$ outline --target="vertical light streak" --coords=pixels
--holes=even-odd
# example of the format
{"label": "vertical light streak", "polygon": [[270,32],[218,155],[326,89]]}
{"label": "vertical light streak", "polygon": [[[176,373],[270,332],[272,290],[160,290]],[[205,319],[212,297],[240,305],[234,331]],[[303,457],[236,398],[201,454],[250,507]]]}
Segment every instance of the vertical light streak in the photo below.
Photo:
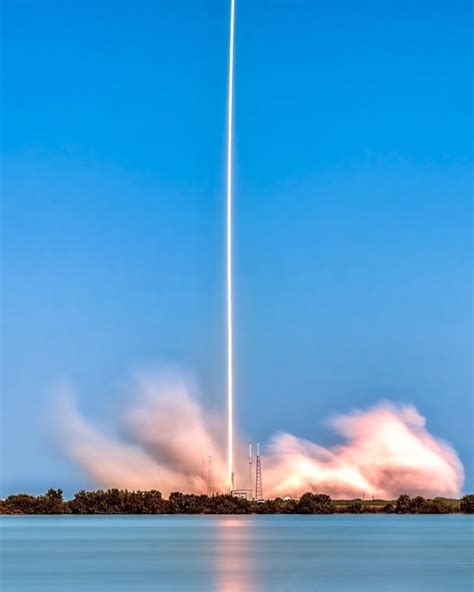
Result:
{"label": "vertical light streak", "polygon": [[232,173],[233,155],[232,142],[233,120],[233,80],[234,58],[234,6],[235,0],[231,0],[230,15],[229,65],[228,92],[227,135],[227,210],[226,237],[227,265],[226,273],[227,281],[227,393],[228,415],[228,483],[231,490],[233,489],[233,311],[232,288]]}

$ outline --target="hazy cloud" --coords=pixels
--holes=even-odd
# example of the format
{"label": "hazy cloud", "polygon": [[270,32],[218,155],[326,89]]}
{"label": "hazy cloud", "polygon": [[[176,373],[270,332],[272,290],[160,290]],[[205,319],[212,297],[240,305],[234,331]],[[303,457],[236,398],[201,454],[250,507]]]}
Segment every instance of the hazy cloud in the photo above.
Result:
{"label": "hazy cloud", "polygon": [[[326,448],[286,433],[277,434],[265,449],[262,461],[265,496],[298,496],[307,491],[324,492],[336,498],[352,498],[364,495],[392,499],[402,493],[430,496],[460,496],[464,476],[463,467],[455,450],[448,444],[431,435],[425,427],[425,420],[413,406],[398,406],[391,403],[381,403],[371,408],[333,417],[330,422],[341,438],[341,444]],[[203,447],[206,457],[208,443],[212,441],[214,479],[217,490],[226,491],[226,418],[201,406],[188,383],[177,375],[158,378],[150,375],[140,375],[137,379],[131,404],[123,412],[117,436],[108,434],[80,414],[71,393],[61,393],[56,407],[56,420],[62,450],[86,472],[99,486],[138,489],[159,489],[165,496],[174,490],[186,492],[205,492],[206,486],[202,463]],[[242,442],[236,442],[237,479],[241,487],[247,487],[246,448]]]}

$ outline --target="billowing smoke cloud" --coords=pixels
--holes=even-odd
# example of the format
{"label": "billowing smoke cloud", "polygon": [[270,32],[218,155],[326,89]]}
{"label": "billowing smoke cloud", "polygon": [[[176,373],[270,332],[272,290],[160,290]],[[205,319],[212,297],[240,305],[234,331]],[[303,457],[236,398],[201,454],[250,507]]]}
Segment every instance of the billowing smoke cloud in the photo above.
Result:
{"label": "billowing smoke cloud", "polygon": [[343,444],[328,449],[285,433],[277,435],[270,444],[269,468],[267,476],[273,495],[298,495],[303,491],[316,490],[329,493],[336,498],[349,498],[360,497],[364,494],[386,499],[395,497],[403,492],[413,495],[457,497],[460,493],[464,476],[463,467],[454,449],[446,443],[434,437],[426,430],[425,420],[413,406],[398,406],[388,403],[383,403],[364,411],[358,411],[333,418],[331,424],[344,440]]}
{"label": "billowing smoke cloud", "polygon": [[135,489],[158,489],[167,495],[170,491],[194,492],[206,490],[206,483],[203,479],[202,457],[203,449],[207,457],[209,442],[213,442],[213,466],[216,488],[221,489],[225,472],[224,436],[220,418],[212,413],[204,414],[192,392],[191,386],[175,374],[159,378],[140,374],[136,379],[132,403],[121,416],[118,434],[107,434],[80,414],[71,393],[62,391],[59,396],[55,414],[61,448],[70,458],[77,462],[93,481],[102,486]]}
{"label": "billowing smoke cloud", "polygon": [[[307,491],[325,492],[335,498],[352,498],[364,495],[389,499],[403,493],[437,496],[459,496],[463,481],[463,467],[453,447],[429,434],[425,426],[425,420],[413,406],[399,406],[385,402],[369,409],[335,417],[330,422],[341,438],[342,444],[327,448],[282,432],[272,439],[263,456],[265,496],[298,496]],[[136,489],[158,489],[166,495],[175,490],[186,492],[206,492],[206,480],[202,462],[203,446],[207,457],[208,442],[213,442],[213,471],[216,490],[226,491],[225,419],[215,413],[203,410],[186,382],[175,376],[158,380],[154,377],[142,376],[137,379],[136,391],[132,403],[122,414],[118,435],[108,435],[83,417],[78,411],[71,395],[63,393],[56,409],[62,449],[100,486]],[[244,445],[238,443],[236,447],[237,480],[240,487],[248,487]]]}

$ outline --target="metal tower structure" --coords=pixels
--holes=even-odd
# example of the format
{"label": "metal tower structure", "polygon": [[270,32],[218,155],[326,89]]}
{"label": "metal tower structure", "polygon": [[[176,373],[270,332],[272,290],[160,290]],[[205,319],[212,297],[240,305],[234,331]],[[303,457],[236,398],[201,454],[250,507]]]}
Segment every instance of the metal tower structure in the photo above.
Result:
{"label": "metal tower structure", "polygon": [[253,445],[249,444],[249,448],[248,469],[248,478],[249,480],[248,485],[250,492],[253,492],[253,465],[252,450],[252,446]]}
{"label": "metal tower structure", "polygon": [[255,498],[258,502],[263,500],[262,472],[260,452],[259,447],[259,443],[257,443],[256,467],[256,475],[255,494]]}
{"label": "metal tower structure", "polygon": [[202,466],[201,471],[202,487],[202,491],[204,494],[207,493],[207,471],[206,462],[205,445],[203,445],[202,448]]}
{"label": "metal tower structure", "polygon": [[214,494],[215,492],[214,484],[213,467],[212,455],[211,442],[209,442],[208,462],[207,485],[207,495],[210,496]]}

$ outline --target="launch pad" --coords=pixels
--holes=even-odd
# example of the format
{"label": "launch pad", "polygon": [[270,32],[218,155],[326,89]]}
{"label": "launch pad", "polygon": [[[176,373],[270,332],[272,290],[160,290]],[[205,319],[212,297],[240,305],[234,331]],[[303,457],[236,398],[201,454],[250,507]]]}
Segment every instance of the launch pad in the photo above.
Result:
{"label": "launch pad", "polygon": [[234,497],[244,499],[251,501],[254,499],[252,489],[235,489],[231,491],[231,495]]}
{"label": "launch pad", "polygon": [[[232,496],[239,498],[246,499],[250,501],[254,500],[258,502],[263,501],[262,469],[259,443],[257,443],[257,451],[255,467],[255,479],[254,481],[253,466],[252,447],[250,443],[249,447],[248,468],[248,487],[240,488],[232,488],[230,492]],[[232,485],[234,485],[234,473],[232,476]]]}

